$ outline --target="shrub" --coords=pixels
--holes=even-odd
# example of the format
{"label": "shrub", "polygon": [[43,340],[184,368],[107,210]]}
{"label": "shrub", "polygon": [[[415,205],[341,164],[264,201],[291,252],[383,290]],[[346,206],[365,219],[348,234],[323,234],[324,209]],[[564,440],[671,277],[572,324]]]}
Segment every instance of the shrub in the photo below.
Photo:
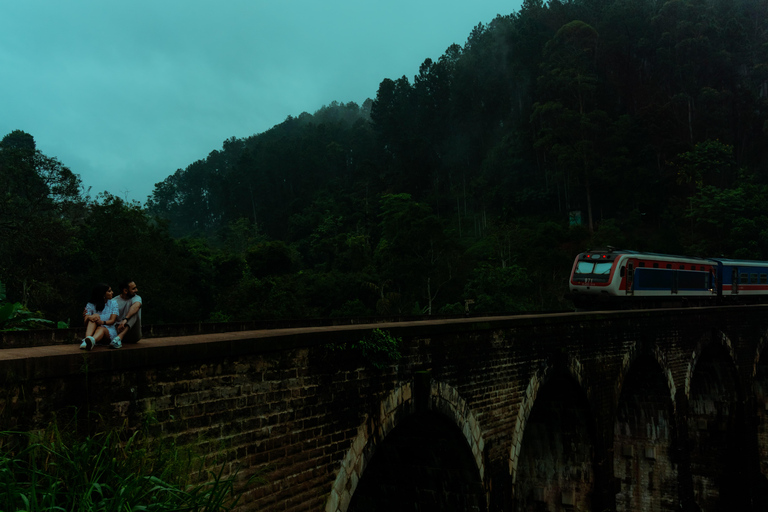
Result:
{"label": "shrub", "polygon": [[234,495],[235,474],[224,478],[223,467],[217,472],[205,471],[202,458],[169,442],[153,441],[141,430],[129,434],[126,428],[112,430],[79,440],[68,439],[54,423],[44,432],[35,434],[12,432],[0,432],[0,510],[51,511],[129,511],[156,512],[176,510],[207,512],[231,510],[239,500]]}

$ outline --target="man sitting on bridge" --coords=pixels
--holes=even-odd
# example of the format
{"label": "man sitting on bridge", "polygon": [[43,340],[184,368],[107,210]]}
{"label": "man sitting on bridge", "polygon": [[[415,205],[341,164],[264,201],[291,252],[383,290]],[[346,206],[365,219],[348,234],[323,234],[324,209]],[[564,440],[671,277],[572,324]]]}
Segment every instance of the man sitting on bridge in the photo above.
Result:
{"label": "man sitting on bridge", "polygon": [[121,345],[124,343],[136,343],[142,338],[141,327],[141,313],[142,301],[141,297],[137,294],[138,290],[135,282],[131,279],[126,279],[119,284],[120,295],[114,298],[118,306],[118,314],[117,327],[118,337],[114,340]]}

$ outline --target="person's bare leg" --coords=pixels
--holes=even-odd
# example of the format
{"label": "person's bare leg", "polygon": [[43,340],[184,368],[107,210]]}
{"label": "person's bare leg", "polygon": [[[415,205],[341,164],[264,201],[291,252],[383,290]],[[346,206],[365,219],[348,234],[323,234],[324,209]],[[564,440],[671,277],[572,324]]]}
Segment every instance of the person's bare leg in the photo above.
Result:
{"label": "person's bare leg", "polygon": [[92,336],[95,331],[96,331],[97,325],[93,322],[89,320],[89,321],[86,322],[86,337],[91,336]]}
{"label": "person's bare leg", "polygon": [[108,331],[106,327],[100,326],[96,330],[92,336],[97,343],[107,335],[108,337]]}

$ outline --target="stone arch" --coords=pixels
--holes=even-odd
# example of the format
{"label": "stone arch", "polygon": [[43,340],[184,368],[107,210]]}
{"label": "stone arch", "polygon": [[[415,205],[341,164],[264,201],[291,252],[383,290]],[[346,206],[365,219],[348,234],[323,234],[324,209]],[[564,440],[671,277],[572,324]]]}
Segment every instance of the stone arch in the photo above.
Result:
{"label": "stone arch", "polygon": [[621,385],[617,387],[617,392],[612,433],[612,475],[616,483],[616,511],[642,510],[647,509],[672,511],[677,510],[678,480],[677,465],[673,463],[673,447],[676,439],[675,416],[675,388],[670,369],[664,367],[663,353],[656,348],[649,350],[640,350],[625,358],[619,379]]}
{"label": "stone arch", "polygon": [[618,403],[625,380],[630,368],[634,362],[637,356],[637,343],[633,342],[623,356],[620,370],[617,377],[614,387],[614,396],[613,405],[614,409]]}
{"label": "stone arch", "polygon": [[[413,396],[414,382],[408,381],[400,384],[381,402],[377,419],[367,415],[364,422],[357,428],[357,433],[342,463],[325,507],[325,512],[346,512],[359,482],[377,447],[402,420],[416,412]],[[468,405],[455,388],[446,383],[431,380],[427,409],[439,413],[457,426],[468,444],[482,481],[485,471],[483,452],[485,442],[478,422]],[[486,491],[486,501],[490,498]]]}
{"label": "stone arch", "polygon": [[574,356],[569,358],[568,368],[571,376],[577,381],[579,385],[587,391],[585,384],[584,372],[580,360]]}
{"label": "stone arch", "polygon": [[686,398],[690,399],[691,385],[691,380],[702,352],[712,343],[716,341],[725,347],[728,352],[731,361],[736,369],[738,366],[735,351],[732,343],[729,337],[723,331],[717,331],[714,337],[708,340],[699,340],[690,357],[686,370],[684,388]]}
{"label": "stone arch", "polygon": [[[538,369],[532,376],[523,395],[517,412],[515,424],[513,432],[509,461],[509,472],[511,477],[512,485],[516,484],[517,474],[517,466],[521,448],[524,431],[527,424],[540,387],[548,381],[551,374],[551,367],[547,363]],[[581,388],[585,390],[585,394],[589,400],[588,390],[584,388],[584,378],[583,367],[576,356],[568,358],[568,372],[570,376],[574,378]]]}
{"label": "stone arch", "polygon": [[522,443],[524,428],[527,423],[538,393],[539,388],[548,380],[550,370],[550,366],[544,366],[535,372],[529,381],[528,385],[520,403],[517,413],[513,434],[509,462],[509,469],[512,485],[515,485],[517,478],[517,469]]}
{"label": "stone arch", "polygon": [[762,352],[768,343],[768,332],[764,332],[760,338],[756,348],[755,353],[753,364],[751,377],[753,378],[756,376],[758,364],[759,364]]}
{"label": "stone arch", "polygon": [[655,345],[649,351],[645,352],[637,349],[637,344],[633,343],[624,355],[622,362],[621,368],[617,377],[614,390],[614,408],[618,405],[626,378],[637,358],[645,353],[649,353],[658,364],[665,378],[669,390],[670,398],[674,413],[677,409],[676,398],[676,386],[673,374],[669,366],[666,355],[661,348]]}
{"label": "stone arch", "polygon": [[459,427],[471,450],[482,481],[485,477],[485,464],[483,455],[485,443],[480,425],[468,405],[455,388],[446,383],[432,380],[430,392],[430,410],[438,411],[453,421]]}
{"label": "stone arch", "polygon": [[768,362],[762,360],[762,353],[768,344],[768,333],[763,333],[756,347],[751,378],[751,391],[755,400],[755,408],[757,420],[756,431],[756,437],[758,457],[760,472],[764,477],[768,478]]}
{"label": "stone arch", "polygon": [[711,337],[706,337],[699,342],[691,355],[686,378],[687,407],[682,417],[687,438],[690,482],[693,500],[701,509],[712,510],[727,504],[735,509],[747,508],[742,502],[748,494],[744,486],[748,484],[740,471],[749,463],[742,458],[753,451],[745,446],[744,391],[738,372],[738,365],[733,345],[725,333],[713,330]]}
{"label": "stone arch", "polygon": [[585,374],[578,358],[570,357],[564,365],[555,366],[543,364],[531,376],[519,406],[513,432],[509,463],[513,498],[518,507],[540,506],[546,503],[557,503],[556,507],[564,506],[589,507],[594,483],[594,469],[593,465],[595,434],[595,427],[589,390],[586,386]]}
{"label": "stone arch", "polygon": [[413,395],[413,383],[409,381],[400,384],[381,402],[377,419],[366,414],[365,421],[358,427],[357,433],[342,463],[325,507],[326,512],[346,512],[353,494],[361,477],[377,446],[396,425],[402,417],[412,414],[414,410]]}

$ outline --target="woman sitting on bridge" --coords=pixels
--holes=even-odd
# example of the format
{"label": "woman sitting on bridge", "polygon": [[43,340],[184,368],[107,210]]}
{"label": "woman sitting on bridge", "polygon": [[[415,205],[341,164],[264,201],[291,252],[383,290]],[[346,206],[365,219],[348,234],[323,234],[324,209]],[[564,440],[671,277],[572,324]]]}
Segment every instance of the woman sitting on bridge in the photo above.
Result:
{"label": "woman sitting on bridge", "polygon": [[111,287],[106,284],[100,283],[93,288],[91,293],[90,300],[86,305],[83,315],[86,328],[86,336],[82,341],[79,349],[91,350],[95,344],[103,340],[110,341],[110,348],[119,348],[120,344],[113,341],[117,336],[115,325],[118,314],[118,307],[116,303],[112,298],[113,294]]}

